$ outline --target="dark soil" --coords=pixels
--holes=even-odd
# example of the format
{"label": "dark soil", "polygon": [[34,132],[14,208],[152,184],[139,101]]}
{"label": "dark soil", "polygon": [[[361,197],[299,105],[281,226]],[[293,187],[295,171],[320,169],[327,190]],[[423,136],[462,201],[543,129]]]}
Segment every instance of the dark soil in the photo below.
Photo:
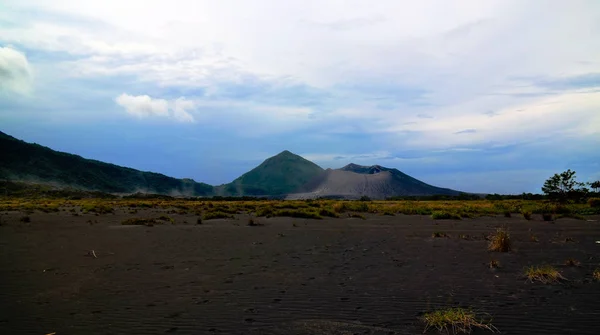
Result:
{"label": "dark soil", "polygon": [[[367,220],[345,218],[317,220],[283,218],[257,219],[261,226],[248,226],[248,217],[240,214],[233,220],[206,220],[196,226],[196,216],[169,214],[176,222],[149,226],[121,226],[123,220],[134,217],[157,217],[165,212],[148,210],[129,215],[118,209],[115,214],[73,216],[69,212],[29,214],[31,222],[19,222],[24,213],[1,213],[0,242],[0,334],[199,334],[420,334],[425,327],[419,319],[424,312],[451,306],[470,307],[493,318],[492,323],[504,334],[597,334],[600,323],[600,283],[592,281],[592,271],[600,265],[600,222],[569,219],[546,222],[536,215],[531,222],[521,218],[487,217],[473,219],[436,221],[424,216],[367,216]],[[569,281],[560,284],[548,285],[529,282],[522,277],[524,266],[554,264]],[[513,241],[513,251],[508,253],[489,253],[484,236],[507,224]],[[567,267],[564,261],[570,258],[580,261],[580,267]],[[491,259],[499,261],[500,268],[489,269]],[[447,233],[447,237],[433,238],[435,232]]]}

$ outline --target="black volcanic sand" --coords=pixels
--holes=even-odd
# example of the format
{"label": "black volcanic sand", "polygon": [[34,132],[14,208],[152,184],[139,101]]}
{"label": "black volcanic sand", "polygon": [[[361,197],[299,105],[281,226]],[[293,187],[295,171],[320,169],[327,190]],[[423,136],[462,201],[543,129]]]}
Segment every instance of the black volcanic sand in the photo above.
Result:
{"label": "black volcanic sand", "polygon": [[[68,212],[31,214],[31,223],[20,223],[21,212],[2,213],[0,231],[0,334],[164,334],[419,334],[425,329],[419,319],[423,312],[450,306],[470,307],[493,316],[493,324],[504,334],[598,334],[600,323],[600,283],[592,281],[592,270],[600,265],[600,217],[589,217],[590,221],[560,219],[553,223],[542,221],[540,216],[529,222],[521,218],[487,217],[457,221],[437,221],[421,216],[368,216],[367,220],[345,218],[341,219],[311,220],[282,218],[259,219],[265,226],[247,227],[247,216],[239,215],[236,220],[212,220],[198,226],[193,215],[171,215],[177,224],[148,227],[119,225],[128,217],[155,217],[165,212],[147,210],[131,215],[118,210],[116,214],[71,216]],[[524,266],[554,264],[569,281],[563,284],[547,285],[529,282],[522,277]],[[510,228],[515,250],[509,253],[488,253],[483,235],[505,224]],[[568,257],[580,260],[581,267],[568,267],[563,264]],[[487,264],[492,259],[498,260],[502,268],[490,269]],[[450,238],[431,238],[435,231],[448,233]],[[540,242],[530,241],[533,233]],[[471,239],[458,238],[467,233]],[[87,254],[93,249],[97,258]]]}

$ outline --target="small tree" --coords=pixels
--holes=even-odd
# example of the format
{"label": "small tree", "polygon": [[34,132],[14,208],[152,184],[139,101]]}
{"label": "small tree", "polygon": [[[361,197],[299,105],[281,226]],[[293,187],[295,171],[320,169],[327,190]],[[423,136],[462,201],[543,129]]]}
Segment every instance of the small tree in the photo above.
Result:
{"label": "small tree", "polygon": [[590,187],[597,193],[599,192],[600,186],[600,181],[596,181],[591,183],[590,182]]}
{"label": "small tree", "polygon": [[588,190],[583,187],[585,183],[576,182],[575,171],[570,170],[565,171],[560,174],[556,174],[547,180],[542,187],[542,191],[551,199],[563,202],[568,200],[582,198]]}

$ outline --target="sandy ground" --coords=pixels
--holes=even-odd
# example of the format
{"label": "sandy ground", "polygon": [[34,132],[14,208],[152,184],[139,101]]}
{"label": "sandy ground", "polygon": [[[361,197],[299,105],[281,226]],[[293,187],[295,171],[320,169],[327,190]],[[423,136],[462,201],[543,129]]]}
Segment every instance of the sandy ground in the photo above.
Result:
{"label": "sandy ground", "polygon": [[[420,334],[424,328],[419,318],[424,312],[448,306],[470,307],[492,316],[494,325],[504,334],[597,334],[600,321],[600,283],[591,281],[592,270],[600,265],[600,223],[565,219],[550,223],[535,217],[531,223],[520,218],[488,217],[458,221],[438,221],[418,216],[368,216],[367,220],[355,219],[310,220],[282,218],[262,219],[263,227],[247,227],[247,216],[241,215],[235,220],[212,220],[195,226],[196,216],[170,214],[177,224],[149,227],[119,225],[124,218],[157,216],[165,212],[146,210],[134,215],[119,211],[115,214],[74,216],[67,212],[30,214],[31,223],[18,222],[23,213],[2,213],[0,231],[0,334],[197,334]],[[529,282],[522,278],[524,266],[554,264],[569,281],[563,284],[549,285]],[[482,236],[505,224],[510,228],[515,250],[509,253],[490,253]],[[563,264],[568,257],[581,261],[581,267],[568,267]],[[487,264],[492,259],[498,260],[502,268],[490,269]],[[450,238],[432,238],[432,232],[446,232]],[[470,235],[469,239],[458,238],[463,234]],[[87,254],[93,249],[97,258]],[[531,241],[532,233],[540,242]]]}

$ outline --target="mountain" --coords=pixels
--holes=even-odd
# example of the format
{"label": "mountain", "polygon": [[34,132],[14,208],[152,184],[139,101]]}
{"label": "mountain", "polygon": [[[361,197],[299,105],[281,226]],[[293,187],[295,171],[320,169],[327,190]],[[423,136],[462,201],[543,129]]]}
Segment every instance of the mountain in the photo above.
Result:
{"label": "mountain", "polygon": [[272,196],[293,199],[328,197],[355,199],[365,196],[375,199],[382,199],[399,196],[460,195],[458,191],[432,186],[394,169],[378,165],[368,166],[349,164],[339,169],[323,169],[314,163],[287,150],[267,159],[258,166],[230,183],[214,187],[204,183],[198,183],[191,179],[178,179],[151,172],[145,172],[53,150],[37,144],[28,143],[0,132],[0,181],[22,181],[43,184],[52,184],[59,187],[110,193],[147,193],[177,196]]}
{"label": "mountain", "polygon": [[295,192],[309,181],[322,174],[324,170],[316,164],[286,150],[277,155],[267,159],[257,167],[244,174],[229,184],[217,187],[217,194],[236,196],[283,195]]}
{"label": "mountain", "polygon": [[0,179],[41,183],[52,183],[61,186],[112,193],[132,193],[137,192],[192,196],[204,196],[213,194],[213,186],[188,179],[177,179],[156,173],[146,172],[94,160],[86,159],[76,155],[55,151],[49,148],[36,144],[31,144],[0,132]]}
{"label": "mountain", "polygon": [[303,186],[300,193],[288,195],[288,199],[326,197],[331,197],[355,199],[365,196],[374,199],[383,199],[394,196],[416,196],[439,195],[459,195],[460,192],[454,190],[432,186],[403,173],[396,169],[391,169],[377,165],[369,166],[363,166],[355,164],[350,164],[340,169],[328,169],[322,174],[313,179]]}

